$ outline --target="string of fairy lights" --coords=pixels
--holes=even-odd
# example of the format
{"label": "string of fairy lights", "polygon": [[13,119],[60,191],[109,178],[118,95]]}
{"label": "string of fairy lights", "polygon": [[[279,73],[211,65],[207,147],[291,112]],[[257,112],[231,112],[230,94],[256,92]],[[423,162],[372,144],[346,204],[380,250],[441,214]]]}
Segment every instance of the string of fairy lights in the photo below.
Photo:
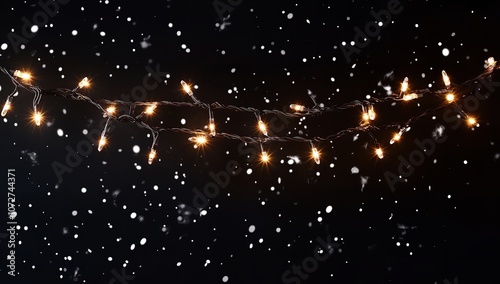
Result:
{"label": "string of fairy lights", "polygon": [[[119,100],[95,99],[79,93],[80,90],[91,88],[91,81],[85,76],[74,89],[61,88],[53,89],[43,89],[32,84],[32,76],[28,71],[10,70],[0,66],[0,70],[10,78],[14,88],[5,101],[1,114],[4,118],[13,108],[13,100],[19,93],[19,88],[33,93],[33,107],[32,120],[39,127],[44,119],[44,115],[39,106],[42,96],[54,96],[66,99],[86,102],[97,108],[107,120],[97,146],[100,152],[108,143],[108,133],[111,125],[116,122],[129,123],[151,132],[152,142],[148,156],[148,163],[152,164],[157,157],[158,139],[161,132],[185,133],[191,135],[188,140],[198,147],[204,146],[212,138],[221,138],[239,140],[249,143],[256,143],[260,145],[261,153],[260,158],[263,163],[271,162],[271,156],[265,149],[264,144],[272,142],[293,142],[306,143],[310,145],[310,157],[319,165],[321,154],[316,144],[323,142],[330,142],[345,135],[352,133],[367,133],[373,142],[375,155],[382,160],[384,156],[384,150],[374,134],[376,130],[397,129],[388,143],[393,144],[401,140],[403,134],[409,131],[412,125],[419,120],[458,102],[468,96],[471,92],[481,81],[490,77],[499,69],[494,58],[490,57],[486,61],[485,70],[479,75],[474,78],[459,84],[453,83],[445,70],[442,71],[443,89],[435,90],[426,89],[418,90],[411,90],[408,77],[404,78],[400,88],[400,92],[383,98],[372,98],[365,100],[356,100],[351,102],[324,107],[318,104],[314,95],[309,94],[314,105],[310,107],[291,103],[289,112],[277,110],[260,109],[215,103],[204,103],[196,97],[190,85],[184,81],[180,82],[183,91],[191,98],[192,102],[153,101],[149,102],[128,102]],[[263,115],[273,115],[297,118],[322,115],[330,112],[346,110],[354,108],[361,108],[361,119],[359,125],[339,131],[324,137],[284,136],[274,136],[268,130],[268,126],[262,118]],[[146,122],[143,118],[154,114],[157,108],[162,106],[179,107],[194,107],[208,110],[208,124],[204,126],[203,130],[184,128],[169,128],[153,126]],[[376,126],[374,122],[378,116],[374,106],[381,103],[414,101],[427,96],[437,96],[447,102],[432,109],[428,109],[417,116],[413,116],[405,122]],[[251,113],[255,115],[257,129],[260,133],[259,137],[244,136],[231,133],[217,132],[213,110],[226,110]],[[469,115],[458,107],[459,115],[471,127],[479,125],[475,117]]]}

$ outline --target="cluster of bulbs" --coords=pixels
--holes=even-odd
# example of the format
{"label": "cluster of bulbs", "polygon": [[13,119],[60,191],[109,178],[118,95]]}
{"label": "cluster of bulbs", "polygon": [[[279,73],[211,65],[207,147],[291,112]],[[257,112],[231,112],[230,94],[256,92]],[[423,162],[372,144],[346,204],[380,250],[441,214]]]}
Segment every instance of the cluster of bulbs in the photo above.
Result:
{"label": "cluster of bulbs", "polygon": [[[36,126],[40,126],[44,118],[42,113],[37,107],[41,98],[42,90],[37,87],[31,85],[32,76],[29,72],[18,70],[12,72],[12,78],[17,89],[18,80],[24,84],[32,87],[35,94],[33,102],[33,110],[32,119]],[[194,143],[196,147],[200,147],[208,143],[208,138],[217,136],[215,121],[209,104],[208,107],[209,113],[208,132],[201,132],[187,139]],[[103,114],[108,120],[101,135],[98,145],[98,150],[101,151],[108,143],[106,135],[110,124],[116,117],[117,110],[116,106],[112,104],[105,108]],[[401,84],[401,89],[399,95],[395,94],[394,100],[399,101],[410,101],[422,97],[422,94],[410,93],[409,80],[407,76]],[[361,104],[362,112],[360,126],[369,126],[376,118],[376,114],[373,103]],[[447,91],[443,99],[449,103],[454,103],[457,99],[455,94],[454,94],[450,78],[444,70],[442,72],[442,79]],[[148,157],[148,163],[152,164],[158,154],[155,148],[158,136],[158,131],[144,124],[153,132],[153,142]],[[203,103],[195,97],[190,85],[184,81],[180,81],[182,88],[187,95],[192,99],[195,104],[199,105]],[[150,116],[154,114],[158,103],[152,102],[146,104],[145,108],[137,118],[141,118],[144,115]],[[257,123],[257,128],[263,136],[268,137],[268,133],[267,126],[258,113],[256,113]],[[5,117],[12,108],[12,100],[15,95],[15,90],[7,99],[0,114]],[[406,126],[395,132],[389,144],[393,144],[401,140],[404,133],[410,129]],[[309,141],[311,146],[311,158],[319,165],[321,154],[312,141]],[[91,86],[90,80],[85,76],[71,92],[75,93],[80,90]],[[260,142],[261,152],[261,162],[266,163],[271,162],[271,157]],[[304,106],[299,104],[291,104],[290,109],[296,113],[303,113],[310,110]],[[462,116],[471,127],[477,125],[477,119],[468,115],[462,111]],[[496,66],[496,62],[492,56],[486,61],[488,69],[493,70]],[[381,159],[384,157],[384,151],[378,144],[374,151],[376,156]]]}

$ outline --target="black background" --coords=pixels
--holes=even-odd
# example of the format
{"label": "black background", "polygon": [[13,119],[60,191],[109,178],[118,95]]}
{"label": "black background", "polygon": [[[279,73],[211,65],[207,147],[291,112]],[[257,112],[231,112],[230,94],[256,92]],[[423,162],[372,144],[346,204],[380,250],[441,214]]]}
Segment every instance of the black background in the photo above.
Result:
{"label": "black background", "polygon": [[[389,145],[390,130],[375,133],[387,152],[381,161],[373,155],[371,139],[363,133],[353,142],[354,133],[329,143],[317,144],[323,154],[320,166],[308,159],[310,147],[307,143],[267,143],[263,146],[272,153],[272,163],[266,166],[241,154],[239,141],[213,138],[205,149],[193,149],[185,134],[161,133],[157,161],[151,166],[146,163],[151,139],[146,131],[129,124],[117,124],[107,147],[100,153],[95,147],[59,182],[52,166],[54,162],[64,163],[69,151],[87,139],[82,130],[97,129],[102,119],[100,112],[88,104],[43,96],[41,106],[50,125],[34,126],[29,119],[32,94],[23,91],[13,100],[13,109],[0,124],[1,171],[6,174],[0,190],[7,195],[7,168],[16,168],[16,202],[20,227],[16,239],[16,277],[8,276],[6,265],[1,265],[2,283],[125,283],[113,278],[125,268],[126,274],[136,277],[127,283],[222,283],[226,275],[229,283],[282,283],[282,274],[314,253],[318,238],[338,238],[339,248],[301,283],[498,283],[500,243],[498,225],[498,93],[494,93],[473,112],[481,126],[471,129],[464,125],[454,129],[441,112],[417,122],[397,145]],[[339,46],[354,39],[356,26],[362,29],[374,19],[369,12],[386,9],[388,1],[243,1],[233,9],[224,29],[212,1],[72,1],[59,7],[59,13],[35,34],[18,53],[9,41],[10,32],[22,34],[23,17],[29,20],[42,8],[35,2],[2,1],[0,33],[8,49],[0,51],[0,64],[8,69],[28,69],[34,74],[34,83],[43,88],[74,87],[85,75],[92,79],[92,88],[83,92],[93,98],[119,99],[141,84],[149,65],[169,74],[166,83],[148,92],[146,100],[190,101],[178,84],[182,79],[200,87],[194,93],[202,101],[281,110],[292,102],[312,106],[307,90],[317,95],[318,102],[327,105],[387,95],[381,85],[389,85],[395,93],[404,77],[409,76],[411,89],[442,89],[441,72],[444,68],[456,83],[480,75],[489,56],[500,57],[498,2],[400,1],[403,10],[348,63]],[[325,136],[358,124],[360,110],[353,109],[300,120],[291,118],[287,128],[274,134],[281,136]],[[432,138],[432,132],[441,124],[447,137],[403,183],[398,183],[393,193],[383,175],[387,170],[397,174],[400,156],[406,158],[419,147],[413,141]],[[214,179],[209,174],[222,172],[230,160],[237,162],[241,169],[205,208],[207,214],[200,217],[193,209],[194,188],[201,189]],[[202,109],[164,107],[148,122],[168,127],[203,128],[209,115]],[[443,102],[425,98],[420,102],[377,106],[377,124],[403,121]],[[219,131],[256,137],[255,117],[249,113],[214,111]],[[0,81],[2,102],[13,88],[5,75]],[[7,251],[6,238],[0,239],[4,262]],[[290,165],[288,156],[299,156],[302,163]],[[135,144],[142,150],[137,154],[131,150]],[[145,37],[151,46],[140,47]],[[442,54],[443,47],[450,50],[448,57]],[[361,177],[369,179],[362,189]]]}

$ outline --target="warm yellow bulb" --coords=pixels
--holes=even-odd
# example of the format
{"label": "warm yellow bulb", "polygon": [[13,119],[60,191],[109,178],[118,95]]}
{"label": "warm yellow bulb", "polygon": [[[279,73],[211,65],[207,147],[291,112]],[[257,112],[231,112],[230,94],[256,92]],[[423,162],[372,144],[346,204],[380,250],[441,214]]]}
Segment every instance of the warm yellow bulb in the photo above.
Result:
{"label": "warm yellow bulb", "polygon": [[78,85],[79,88],[85,88],[90,86],[90,82],[88,78],[86,77],[82,79]]}
{"label": "warm yellow bulb", "polygon": [[6,101],[6,102],[3,107],[1,114],[2,117],[4,117],[11,108],[11,104],[10,101]]}
{"label": "warm yellow bulb", "polygon": [[155,108],[156,110],[156,105],[151,105],[147,107],[145,111],[145,113],[148,115],[150,115],[154,114]]}
{"label": "warm yellow bulb", "polygon": [[148,159],[148,164],[150,164],[150,166],[153,162],[156,156],[156,150],[152,149],[149,154]]}
{"label": "warm yellow bulb", "polygon": [[291,103],[290,108],[293,110],[297,112],[300,112],[305,110],[305,106],[304,106],[297,104],[292,104]]}
{"label": "warm yellow bulb", "polygon": [[43,115],[39,112],[35,112],[33,115],[33,119],[36,125],[39,126],[41,125],[41,122],[43,118]]}
{"label": "warm yellow bulb", "polygon": [[403,96],[403,100],[405,101],[409,101],[415,99],[419,98],[417,97],[419,96],[415,93],[410,93],[412,94],[407,94]]}
{"label": "warm yellow bulb", "polygon": [[100,140],[99,141],[98,148],[99,153],[107,143],[107,138],[105,136],[101,136]]}
{"label": "warm yellow bulb", "polygon": [[393,137],[390,141],[390,144],[395,144],[393,143],[398,142],[401,138],[401,133],[395,133]]}
{"label": "warm yellow bulb", "polygon": [[487,63],[488,67],[492,68],[496,66],[496,62],[494,58],[495,57],[489,57],[487,61]]}
{"label": "warm yellow bulb", "polygon": [[367,114],[369,113],[364,112],[362,116],[362,120],[368,123],[370,119],[369,115]]}
{"label": "warm yellow bulb", "polygon": [[320,164],[320,153],[315,146],[314,148],[313,146],[312,151],[312,156],[314,160],[317,163],[315,164]]}
{"label": "warm yellow bulb", "polygon": [[377,148],[375,151],[375,154],[380,158],[378,159],[382,159],[384,156],[383,150],[381,148]]}
{"label": "warm yellow bulb", "polygon": [[446,95],[446,101],[450,103],[455,101],[455,95],[453,93],[449,93],[447,94]]}
{"label": "warm yellow bulb", "polygon": [[449,87],[451,84],[450,78],[449,77],[446,72],[446,71],[443,70],[442,73],[443,81],[446,87]]}
{"label": "warm yellow bulb", "polygon": [[186,82],[182,80],[181,83],[182,86],[184,91],[190,96],[193,96],[194,95],[192,91],[190,86]]}
{"label": "warm yellow bulb", "polygon": [[270,157],[268,153],[266,151],[262,151],[261,156],[261,161],[264,163],[268,163],[270,161]]}
{"label": "warm yellow bulb", "polygon": [[15,70],[14,72],[14,76],[19,78],[23,80],[24,81],[30,81],[31,79],[31,74],[27,72],[23,72],[19,70]]}
{"label": "warm yellow bulb", "polygon": [[197,147],[198,146],[202,146],[206,144],[207,144],[208,141],[205,135],[198,135],[194,137],[190,137],[188,140],[195,143]]}
{"label": "warm yellow bulb", "polygon": [[111,115],[115,113],[116,111],[116,107],[112,106],[108,107],[108,109],[107,107],[106,112]]}
{"label": "warm yellow bulb", "polygon": [[267,131],[267,127],[263,121],[261,120],[259,120],[258,123],[258,127],[261,132],[265,135],[267,136],[268,135]]}
{"label": "warm yellow bulb", "polygon": [[215,131],[216,129],[214,121],[213,123],[212,121],[209,125],[209,127],[210,135],[214,136],[216,135],[216,131]]}
{"label": "warm yellow bulb", "polygon": [[469,125],[469,126],[473,126],[477,124],[477,120],[473,117],[468,117],[467,122]]}
{"label": "warm yellow bulb", "polygon": [[368,109],[368,115],[370,120],[374,120],[376,116],[376,113],[375,113],[373,105],[370,105]]}
{"label": "warm yellow bulb", "polygon": [[401,90],[404,94],[408,89],[408,77],[405,77],[403,82],[401,86]]}

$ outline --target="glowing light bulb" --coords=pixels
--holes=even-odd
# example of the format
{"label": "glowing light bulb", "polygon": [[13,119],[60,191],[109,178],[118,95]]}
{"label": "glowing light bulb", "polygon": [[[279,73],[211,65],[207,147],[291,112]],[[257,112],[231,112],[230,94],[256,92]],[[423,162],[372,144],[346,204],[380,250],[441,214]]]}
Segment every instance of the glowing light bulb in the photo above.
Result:
{"label": "glowing light bulb", "polygon": [[106,112],[111,115],[112,115],[116,112],[116,108],[115,106],[111,106],[107,108],[106,107]]}
{"label": "glowing light bulb", "polygon": [[153,162],[156,156],[156,150],[152,149],[149,154],[148,159],[148,163],[150,166]]}
{"label": "glowing light bulb", "polygon": [[197,147],[198,146],[202,146],[206,144],[208,140],[207,139],[205,135],[199,135],[192,137],[188,138],[188,140],[195,143]]}
{"label": "glowing light bulb", "polygon": [[447,93],[445,99],[446,97],[446,101],[450,103],[455,101],[455,95],[452,93]]}
{"label": "glowing light bulb", "polygon": [[39,112],[38,111],[33,114],[33,119],[36,125],[39,126],[41,125],[41,122],[43,118],[43,115]]}
{"label": "glowing light bulb", "polygon": [[107,138],[103,135],[101,135],[101,137],[99,141],[98,148],[99,153],[101,150],[102,152],[103,147],[107,144]]}
{"label": "glowing light bulb", "polygon": [[405,93],[408,89],[408,79],[409,81],[408,77],[405,77],[403,82],[401,86],[401,92]]}
{"label": "glowing light bulb", "polygon": [[216,134],[216,127],[213,119],[210,119],[209,128],[208,126],[210,133],[211,136],[215,136]]}
{"label": "glowing light bulb", "polygon": [[370,119],[368,113],[364,112],[362,115],[362,120],[366,123],[368,123]]}
{"label": "glowing light bulb", "polygon": [[418,94],[414,93],[410,93],[412,94],[407,94],[403,96],[403,100],[405,101],[409,101],[415,99],[417,99],[419,97]]}
{"label": "glowing light bulb", "polygon": [[14,72],[14,76],[19,78],[23,80],[24,81],[30,81],[31,79],[31,74],[27,72],[23,72],[19,70],[15,70]]}
{"label": "glowing light bulb", "polygon": [[384,156],[383,151],[381,148],[377,148],[375,151],[375,153],[378,157],[379,159],[383,159]]}
{"label": "glowing light bulb", "polygon": [[314,160],[317,163],[315,164],[320,164],[320,153],[315,146],[314,148],[313,146],[312,151],[312,156]]}
{"label": "glowing light bulb", "polygon": [[489,57],[486,62],[487,62],[487,67],[490,68],[494,68],[496,66],[496,62],[494,58],[493,57]]}
{"label": "glowing light bulb", "polygon": [[446,72],[446,71],[443,70],[442,73],[443,81],[446,87],[449,87],[451,84],[450,78],[449,77]]}
{"label": "glowing light bulb", "polygon": [[396,142],[400,141],[401,138],[403,133],[403,129],[401,130],[397,133],[395,133],[393,137],[390,141],[390,144],[394,144]]}
{"label": "glowing light bulb", "polygon": [[145,111],[145,112],[147,115],[151,115],[155,113],[154,112],[157,106],[155,105],[151,105],[147,107]]}
{"label": "glowing light bulb", "polygon": [[471,127],[476,125],[477,124],[477,120],[473,117],[468,117],[467,120],[467,122]]}
{"label": "glowing light bulb", "polygon": [[268,135],[267,128],[265,124],[262,120],[259,120],[258,123],[258,127],[261,132],[265,135],[267,136]]}
{"label": "glowing light bulb", "polygon": [[292,104],[291,103],[290,108],[293,110],[297,112],[301,112],[305,110],[305,106],[304,106],[297,104]]}
{"label": "glowing light bulb", "polygon": [[376,116],[376,114],[374,110],[374,106],[373,105],[369,105],[368,108],[368,116],[370,120],[374,120]]}
{"label": "glowing light bulb", "polygon": [[266,151],[262,151],[261,156],[261,161],[264,163],[268,163],[270,161],[270,157],[268,153]]}
{"label": "glowing light bulb", "polygon": [[182,80],[181,83],[182,86],[184,91],[190,96],[193,96],[194,94],[191,89],[191,88],[186,82]]}
{"label": "glowing light bulb", "polygon": [[86,77],[82,79],[78,85],[79,88],[85,88],[90,86],[90,82],[88,78]]}
{"label": "glowing light bulb", "polygon": [[11,108],[11,104],[9,100],[7,100],[4,105],[1,113],[1,116],[4,117]]}

